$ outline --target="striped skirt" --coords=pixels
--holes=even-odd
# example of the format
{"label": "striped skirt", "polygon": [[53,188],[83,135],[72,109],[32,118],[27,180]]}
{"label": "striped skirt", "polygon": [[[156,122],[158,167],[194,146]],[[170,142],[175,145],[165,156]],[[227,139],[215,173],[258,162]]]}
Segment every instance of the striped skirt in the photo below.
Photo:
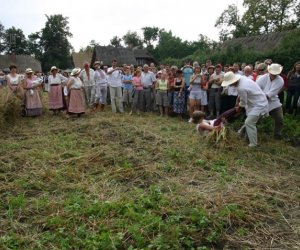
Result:
{"label": "striped skirt", "polygon": [[61,85],[50,85],[50,88],[48,93],[49,109],[50,110],[61,110],[65,109],[66,105],[65,104],[63,93],[63,89]]}
{"label": "striped skirt", "polygon": [[68,113],[75,114],[81,114],[85,113],[85,99],[83,91],[80,89],[71,89],[69,94],[69,98]]}
{"label": "striped skirt", "polygon": [[42,115],[42,104],[38,91],[35,89],[29,89],[31,90],[27,90],[25,94],[25,100],[26,116],[38,116]]}

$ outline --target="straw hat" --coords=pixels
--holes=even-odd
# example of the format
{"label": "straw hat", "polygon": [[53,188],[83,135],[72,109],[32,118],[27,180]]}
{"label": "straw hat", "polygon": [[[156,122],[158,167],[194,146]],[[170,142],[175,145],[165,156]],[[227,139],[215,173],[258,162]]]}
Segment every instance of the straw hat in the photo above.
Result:
{"label": "straw hat", "polygon": [[73,76],[78,74],[82,71],[81,70],[80,68],[74,68],[71,73],[71,76]]}
{"label": "straw hat", "polygon": [[264,62],[265,64],[270,65],[273,63],[272,59],[266,59]]}
{"label": "straw hat", "polygon": [[97,65],[101,65],[101,62],[99,61],[95,61],[93,65],[95,67]]}
{"label": "straw hat", "polygon": [[52,72],[54,70],[58,70],[56,66],[52,66],[50,72]]}
{"label": "straw hat", "polygon": [[263,63],[259,63],[256,67],[257,70],[261,71],[265,71],[267,68],[267,64]]}
{"label": "straw hat", "polygon": [[238,81],[239,81],[241,76],[230,71],[230,72],[225,73],[223,82],[222,82],[221,86],[224,87],[228,86]]}
{"label": "straw hat", "polygon": [[33,70],[31,68],[27,68],[25,71],[26,74],[33,73]]}
{"label": "straw hat", "polygon": [[281,72],[283,68],[280,64],[272,64],[268,66],[268,72],[273,75],[279,75]]}

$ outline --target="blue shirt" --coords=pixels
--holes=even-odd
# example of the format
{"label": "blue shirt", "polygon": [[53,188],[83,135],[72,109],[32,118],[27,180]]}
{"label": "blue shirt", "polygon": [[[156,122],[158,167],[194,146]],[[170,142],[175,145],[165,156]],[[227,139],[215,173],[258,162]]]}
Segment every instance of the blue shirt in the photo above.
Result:
{"label": "blue shirt", "polygon": [[122,77],[122,86],[124,90],[132,90],[132,82],[130,83],[124,83],[123,81],[132,81],[133,79],[132,75],[123,75]]}
{"label": "blue shirt", "polygon": [[189,87],[190,85],[190,78],[193,74],[193,70],[192,67],[187,67],[182,70],[183,72],[183,78],[184,76],[186,86]]}

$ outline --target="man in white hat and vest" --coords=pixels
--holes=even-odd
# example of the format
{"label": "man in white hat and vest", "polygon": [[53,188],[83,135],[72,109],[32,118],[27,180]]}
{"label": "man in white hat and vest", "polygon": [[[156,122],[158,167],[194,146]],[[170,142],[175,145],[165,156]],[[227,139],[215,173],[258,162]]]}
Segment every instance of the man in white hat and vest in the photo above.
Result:
{"label": "man in white hat and vest", "polygon": [[268,73],[260,77],[257,81],[257,83],[261,89],[262,89],[266,96],[268,101],[269,107],[269,113],[270,115],[273,119],[275,124],[274,129],[274,138],[277,139],[281,139],[281,134],[283,126],[283,115],[282,104],[281,104],[279,99],[278,94],[283,87],[284,85],[284,81],[282,77],[280,75],[281,72],[283,67],[281,65],[273,63],[267,67]]}
{"label": "man in white hat and vest", "polygon": [[268,113],[268,101],[264,93],[257,84],[250,79],[239,75],[232,72],[227,72],[224,76],[224,78],[221,86],[224,87],[231,86],[236,87],[239,97],[238,102],[236,108],[238,112],[243,106],[246,110],[247,117],[245,123],[246,132],[249,140],[249,147],[257,147],[257,131],[256,124],[260,117]]}

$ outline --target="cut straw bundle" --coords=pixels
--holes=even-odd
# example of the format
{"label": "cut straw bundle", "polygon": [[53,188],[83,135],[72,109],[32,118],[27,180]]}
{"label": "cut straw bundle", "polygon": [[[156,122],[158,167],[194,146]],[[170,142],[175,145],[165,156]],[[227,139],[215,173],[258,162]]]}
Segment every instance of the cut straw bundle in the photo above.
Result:
{"label": "cut straw bundle", "polygon": [[0,89],[0,127],[6,126],[8,124],[13,124],[15,123],[17,118],[19,117],[21,109],[21,100],[7,87],[5,87]]}

